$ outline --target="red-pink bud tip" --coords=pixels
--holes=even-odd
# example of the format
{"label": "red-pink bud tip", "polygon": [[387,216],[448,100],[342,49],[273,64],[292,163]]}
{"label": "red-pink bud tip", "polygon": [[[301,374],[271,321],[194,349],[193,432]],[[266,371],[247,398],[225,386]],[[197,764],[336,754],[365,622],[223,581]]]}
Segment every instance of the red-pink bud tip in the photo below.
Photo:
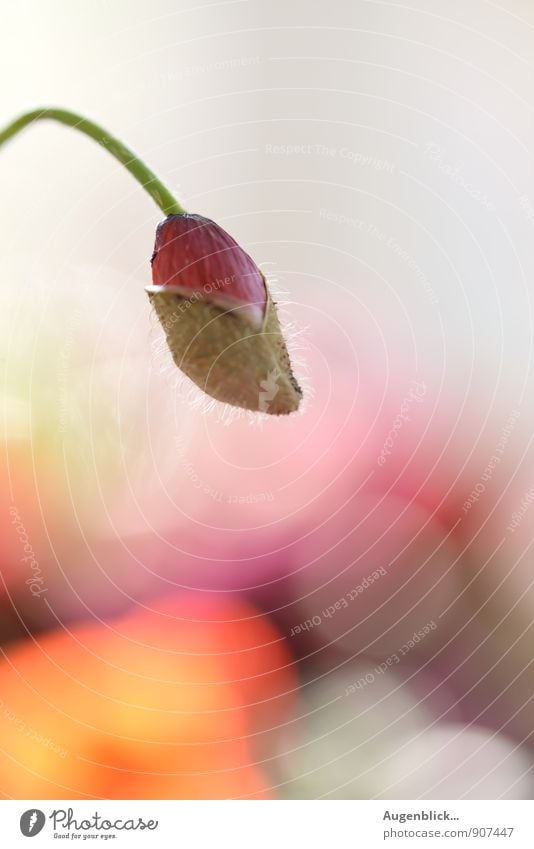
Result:
{"label": "red-pink bud tip", "polygon": [[267,294],[263,275],[251,258],[227,232],[213,221],[200,215],[185,213],[171,215],[158,225],[152,261],[152,271],[153,291],[158,291],[157,287],[165,287],[188,298],[194,295],[200,299],[207,300],[225,310],[234,310],[258,329],[262,326],[266,311]]}

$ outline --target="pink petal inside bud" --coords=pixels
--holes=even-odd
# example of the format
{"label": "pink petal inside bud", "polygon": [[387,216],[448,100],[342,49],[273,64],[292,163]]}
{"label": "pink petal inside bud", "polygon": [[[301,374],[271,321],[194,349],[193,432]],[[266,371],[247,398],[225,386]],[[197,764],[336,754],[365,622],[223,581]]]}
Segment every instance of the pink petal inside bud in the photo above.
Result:
{"label": "pink petal inside bud", "polygon": [[170,216],[158,226],[152,264],[153,286],[147,288],[148,292],[171,291],[190,300],[206,300],[225,311],[231,311],[257,329],[262,327],[266,311],[267,295],[264,277],[252,259],[225,230],[209,219],[193,214],[179,214]]}

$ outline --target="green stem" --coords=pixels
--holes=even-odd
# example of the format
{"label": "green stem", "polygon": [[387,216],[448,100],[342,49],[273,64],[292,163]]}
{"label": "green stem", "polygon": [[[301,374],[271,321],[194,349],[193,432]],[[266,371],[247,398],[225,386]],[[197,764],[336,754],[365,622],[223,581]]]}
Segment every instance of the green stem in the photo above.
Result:
{"label": "green stem", "polygon": [[22,115],[6,127],[0,133],[0,147],[27,126],[38,120],[45,119],[50,119],[58,121],[84,133],[106,149],[112,155],[132,174],[150,195],[165,215],[184,213],[184,209],[150,169],[128,148],[98,125],[87,119],[75,113],[62,109],[45,107],[36,109]]}

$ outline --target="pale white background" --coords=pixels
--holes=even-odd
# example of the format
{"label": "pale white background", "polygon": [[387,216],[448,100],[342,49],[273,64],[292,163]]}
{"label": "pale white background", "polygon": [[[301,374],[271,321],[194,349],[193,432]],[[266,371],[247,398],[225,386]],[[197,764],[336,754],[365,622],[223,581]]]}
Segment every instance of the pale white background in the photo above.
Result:
{"label": "pale white background", "polygon": [[[354,337],[364,377],[368,376],[365,357],[371,358],[378,383],[385,386],[399,368],[428,377],[436,395],[462,401],[477,392],[478,425],[497,404],[505,416],[530,384],[532,245],[534,213],[527,213],[519,198],[534,199],[532,61],[534,13],[529,2],[388,2],[274,3],[103,2],[95,3],[31,2],[4,6],[0,58],[3,80],[0,116],[5,121],[21,110],[41,104],[62,104],[85,112],[122,136],[169,182],[189,209],[217,218],[249,248],[259,262],[273,263],[296,305],[292,315],[310,328],[312,343],[321,330],[315,307],[327,315],[333,343],[324,353],[332,370],[350,368],[339,335],[343,331]],[[108,322],[139,321],[125,353],[144,361],[147,267],[158,213],[128,176],[90,142],[56,126],[38,126],[1,154],[3,298],[42,298],[42,324],[54,324],[52,300],[81,297],[83,273],[90,281],[85,308],[103,326],[108,354],[115,341]],[[359,220],[396,240],[417,265],[420,275],[375,235],[340,221],[339,215]],[[271,154],[269,145],[323,144],[335,153]],[[441,147],[440,162],[488,202],[481,203],[425,153],[429,144]],[[122,296],[105,320],[106,290],[115,287]],[[387,170],[377,170],[365,157],[387,160]],[[12,307],[3,311],[3,320],[12,323]],[[321,208],[339,217],[325,222]]]}

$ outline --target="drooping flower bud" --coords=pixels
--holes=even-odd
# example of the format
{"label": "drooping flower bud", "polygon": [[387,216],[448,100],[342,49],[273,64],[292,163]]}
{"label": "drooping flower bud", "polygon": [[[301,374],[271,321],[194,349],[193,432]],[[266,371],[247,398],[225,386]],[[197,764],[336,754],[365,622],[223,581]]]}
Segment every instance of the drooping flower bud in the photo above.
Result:
{"label": "drooping flower bud", "polygon": [[302,393],[292,372],[289,357],[277,316],[262,273],[248,254],[216,223],[199,214],[171,214],[158,226],[152,264],[153,285],[146,289],[162,325],[175,364],[208,395],[234,406],[274,414],[287,414],[298,408]]}

